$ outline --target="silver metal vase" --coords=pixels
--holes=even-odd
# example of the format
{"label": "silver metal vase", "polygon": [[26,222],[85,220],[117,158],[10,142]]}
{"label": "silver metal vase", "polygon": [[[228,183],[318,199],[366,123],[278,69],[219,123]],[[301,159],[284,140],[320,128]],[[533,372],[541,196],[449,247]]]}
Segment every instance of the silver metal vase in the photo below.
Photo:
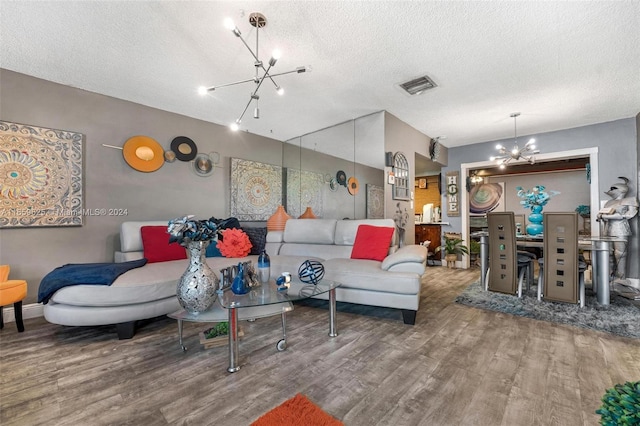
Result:
{"label": "silver metal vase", "polygon": [[210,241],[191,241],[187,246],[190,261],[187,269],[178,281],[176,293],[179,302],[186,311],[193,313],[203,312],[210,308],[216,300],[217,295],[216,291],[219,286],[219,279],[212,269],[210,269],[206,262],[205,252]]}

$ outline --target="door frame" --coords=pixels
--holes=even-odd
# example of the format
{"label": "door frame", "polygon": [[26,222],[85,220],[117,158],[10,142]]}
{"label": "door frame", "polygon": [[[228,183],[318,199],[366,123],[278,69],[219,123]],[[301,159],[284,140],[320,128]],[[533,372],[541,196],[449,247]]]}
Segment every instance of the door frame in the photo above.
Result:
{"label": "door frame", "polygon": [[[590,215],[592,234],[599,237],[600,230],[596,223],[597,213],[600,207],[599,194],[598,147],[587,148],[542,154],[536,154],[536,163],[542,163],[552,161],[584,157],[589,157],[591,182],[590,185],[590,205],[591,213]],[[469,201],[468,192],[464,191],[459,191],[461,198],[462,238],[468,247],[469,242]],[[489,161],[481,161],[483,162],[461,163],[461,181],[465,180],[469,175],[469,171],[480,168],[495,167],[495,162]],[[463,263],[463,268],[469,268],[469,257],[465,255]],[[526,161],[513,161],[509,164],[526,164]]]}

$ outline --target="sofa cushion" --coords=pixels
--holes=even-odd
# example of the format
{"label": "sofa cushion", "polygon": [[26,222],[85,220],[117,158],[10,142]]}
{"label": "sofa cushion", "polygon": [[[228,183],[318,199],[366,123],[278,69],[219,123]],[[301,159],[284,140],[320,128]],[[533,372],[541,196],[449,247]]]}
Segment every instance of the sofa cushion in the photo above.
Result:
{"label": "sofa cushion", "polygon": [[390,227],[395,227],[394,221],[391,219],[362,219],[358,220],[341,220],[336,222],[335,236],[334,241],[336,245],[346,245],[351,246],[354,244],[358,228],[362,224],[375,226]]}
{"label": "sofa cushion", "polygon": [[[161,300],[165,298],[175,297],[178,281],[187,268],[189,263],[186,259],[172,261],[148,263],[142,267],[133,269],[119,276],[111,286],[89,285],[79,285],[66,287],[57,291],[50,300],[55,303],[77,306],[116,306],[133,305]],[[207,263],[212,270],[216,272],[221,269],[247,261],[257,262],[257,255],[240,259],[236,258],[215,257],[207,259]]]}
{"label": "sofa cushion", "polygon": [[290,219],[286,221],[284,233],[284,242],[289,243],[316,244],[334,244],[334,235],[336,224],[336,220],[330,219]]}
{"label": "sofa cushion", "polygon": [[339,246],[331,244],[307,244],[286,243],[282,244],[278,253],[280,255],[303,256],[325,259],[336,258],[350,258],[352,247],[350,246]]}
{"label": "sofa cushion", "polygon": [[187,268],[189,260],[184,259],[178,260],[152,263],[148,262],[145,266],[133,269],[119,276],[111,286],[79,285],[66,287],[56,292],[52,297],[52,302],[78,306],[113,306],[137,304],[159,300],[175,295],[178,280]]}
{"label": "sofa cushion", "polygon": [[131,221],[123,222],[120,227],[120,238],[121,252],[127,253],[128,252],[143,252],[143,246],[141,236],[141,228],[144,226],[162,226],[166,229],[169,220],[163,221]]}
{"label": "sofa cushion", "polygon": [[428,252],[425,246],[419,245],[409,245],[403,247],[384,259],[381,265],[382,270],[386,271],[391,270],[399,270],[396,268],[410,268],[405,270],[407,272],[415,272],[421,275],[424,273],[424,265],[425,265]]}
{"label": "sofa cushion", "polygon": [[385,273],[381,269],[381,262],[372,260],[352,259],[339,259],[335,258],[326,260],[322,262],[325,267],[325,279],[333,280],[341,283],[341,287],[348,288],[401,294],[416,295],[420,293],[420,279],[416,279],[416,273],[386,271]]}
{"label": "sofa cushion", "polygon": [[383,227],[361,224],[358,228],[351,255],[351,259],[368,259],[372,260],[383,261],[387,255],[393,234],[395,228],[389,227]]}
{"label": "sofa cushion", "polygon": [[252,246],[251,250],[249,254],[254,255],[259,255],[264,250],[266,242],[267,228],[265,227],[258,228],[248,227],[244,227],[243,230],[248,236]]}
{"label": "sofa cushion", "polygon": [[217,241],[212,241],[209,245],[206,250],[205,256],[208,258],[213,257],[222,257],[222,254],[217,246]]}
{"label": "sofa cushion", "polygon": [[144,256],[149,263],[162,262],[183,259],[187,259],[186,250],[176,242],[170,244],[166,226],[142,226],[140,230],[143,247]]}

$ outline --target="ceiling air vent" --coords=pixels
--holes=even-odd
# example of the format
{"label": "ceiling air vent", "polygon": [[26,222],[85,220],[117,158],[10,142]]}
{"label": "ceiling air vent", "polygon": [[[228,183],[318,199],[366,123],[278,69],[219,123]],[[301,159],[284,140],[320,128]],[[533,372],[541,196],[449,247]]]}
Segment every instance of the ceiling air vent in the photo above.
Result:
{"label": "ceiling air vent", "polygon": [[400,84],[399,86],[406,91],[409,95],[416,95],[421,94],[427,90],[434,88],[437,86],[435,82],[427,76],[422,76]]}

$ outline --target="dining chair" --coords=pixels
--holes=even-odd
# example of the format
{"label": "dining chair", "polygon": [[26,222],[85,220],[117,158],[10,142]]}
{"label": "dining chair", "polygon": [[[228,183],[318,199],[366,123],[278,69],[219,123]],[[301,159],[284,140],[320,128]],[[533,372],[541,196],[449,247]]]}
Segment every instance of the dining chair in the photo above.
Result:
{"label": "dining chair", "polygon": [[[517,250],[518,255],[526,256],[529,257],[529,263],[527,273],[527,282],[528,290],[534,282],[534,273],[535,269],[534,266],[537,259],[537,255],[529,251],[525,250]],[[524,214],[514,214],[514,218],[516,226],[516,235],[527,236],[526,225],[526,218]],[[518,224],[520,224],[520,232],[518,233],[518,229]]]}
{"label": "dining chair", "polygon": [[518,223],[521,225],[520,230],[520,234],[522,235],[526,235],[526,222],[525,215],[523,214],[514,214],[514,220],[516,224],[516,228]]}
{"label": "dining chair", "polygon": [[578,242],[578,214],[574,212],[562,212],[558,213],[544,212],[544,229],[543,233],[544,239],[544,256],[538,260],[540,268],[538,283],[538,300],[543,300],[571,303],[579,303],[581,308],[585,306],[585,293],[584,272],[587,266],[585,262],[579,259]]}
{"label": "dining chair", "polygon": [[24,332],[24,327],[22,315],[22,302],[27,294],[27,282],[24,280],[9,280],[10,266],[8,265],[0,265],[0,329],[4,327],[4,322],[2,308],[7,305],[13,304],[16,324],[19,332]]}
{"label": "dining chair", "polygon": [[487,272],[486,290],[511,294],[516,294],[521,298],[523,282],[531,261],[530,257],[518,254],[516,247],[516,236],[514,212],[489,212],[487,216],[489,239],[489,268]]}

